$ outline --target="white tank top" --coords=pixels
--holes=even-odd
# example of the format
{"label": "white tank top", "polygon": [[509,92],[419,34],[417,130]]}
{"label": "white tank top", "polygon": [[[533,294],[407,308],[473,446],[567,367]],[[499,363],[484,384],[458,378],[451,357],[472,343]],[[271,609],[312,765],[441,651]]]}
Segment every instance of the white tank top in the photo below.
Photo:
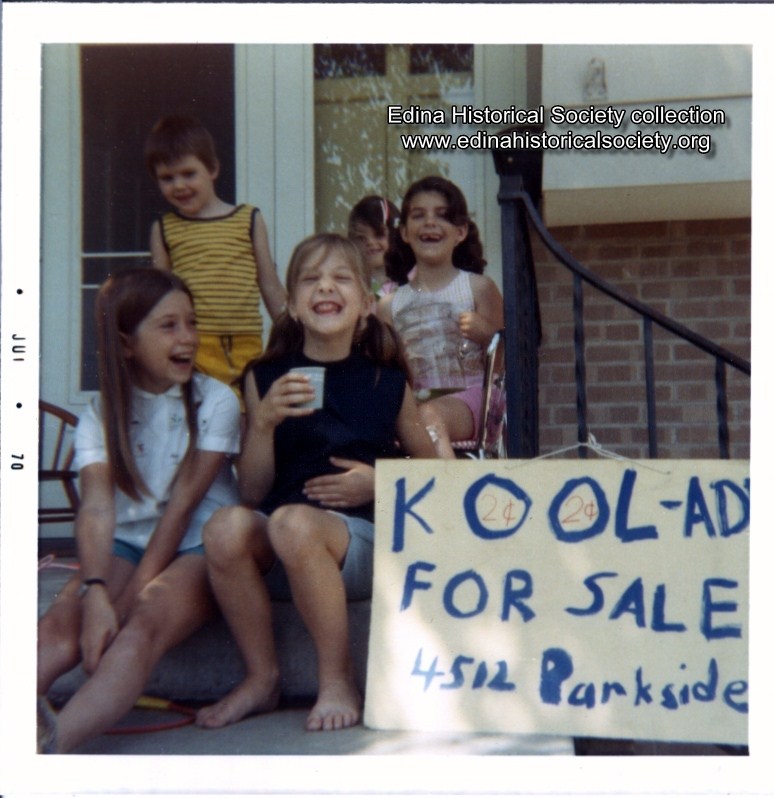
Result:
{"label": "white tank top", "polygon": [[445,287],[436,291],[417,289],[411,283],[398,287],[392,302],[393,325],[403,340],[417,389],[459,389],[482,384],[485,350],[481,345],[464,338],[460,333],[458,320],[461,313],[476,310],[469,272],[459,271],[456,277]]}

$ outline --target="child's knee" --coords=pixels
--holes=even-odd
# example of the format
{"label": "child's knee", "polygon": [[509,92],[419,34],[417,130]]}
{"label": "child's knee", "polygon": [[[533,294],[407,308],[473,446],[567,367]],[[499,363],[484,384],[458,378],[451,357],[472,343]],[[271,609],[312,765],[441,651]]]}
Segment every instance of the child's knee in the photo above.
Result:
{"label": "child's knee", "polygon": [[216,563],[244,556],[246,551],[250,549],[252,538],[256,531],[257,520],[254,513],[247,508],[239,506],[221,508],[216,511],[204,527],[202,537],[208,562]]}
{"label": "child's knee", "polygon": [[314,515],[320,511],[305,505],[286,505],[277,509],[269,519],[268,532],[271,545],[279,558],[285,562],[309,553],[311,544],[315,540],[314,529]]}
{"label": "child's knee", "polygon": [[444,457],[443,446],[443,441],[447,441],[448,437],[448,432],[442,415],[437,408],[431,402],[427,402],[419,407],[420,420],[427,431],[439,455]]}
{"label": "child's knee", "polygon": [[443,416],[432,401],[419,405],[419,413],[422,423],[427,427],[431,426],[439,429],[443,428],[444,424]]}

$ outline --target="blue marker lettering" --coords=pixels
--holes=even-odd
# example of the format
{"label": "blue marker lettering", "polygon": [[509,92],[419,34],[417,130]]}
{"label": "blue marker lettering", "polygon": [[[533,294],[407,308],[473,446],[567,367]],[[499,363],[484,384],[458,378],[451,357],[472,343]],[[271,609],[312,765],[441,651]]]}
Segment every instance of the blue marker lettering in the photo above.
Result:
{"label": "blue marker lettering", "polygon": [[659,584],[655,591],[653,605],[653,615],[651,627],[654,631],[661,632],[682,632],[686,631],[686,627],[683,623],[677,622],[670,623],[665,620],[666,588],[665,584]]}
{"label": "blue marker lettering", "polygon": [[[478,614],[485,609],[488,599],[488,592],[483,579],[478,573],[471,569],[456,575],[449,580],[444,590],[443,599],[443,603],[446,610],[450,616],[458,618],[467,618]],[[471,581],[475,583],[478,589],[478,602],[472,610],[464,611],[459,609],[454,603],[454,594],[457,588],[466,581]]]}
{"label": "blue marker lettering", "polygon": [[672,710],[677,710],[679,706],[677,699],[674,694],[673,690],[674,684],[669,683],[662,688],[662,700],[660,704],[667,709]]}
{"label": "blue marker lettering", "polygon": [[749,704],[745,701],[735,701],[736,696],[746,695],[748,688],[748,683],[743,680],[736,680],[728,684],[725,689],[723,695],[723,699],[726,704],[734,710],[746,715],[749,711]]}
{"label": "blue marker lettering", "polygon": [[612,694],[623,696],[627,695],[627,692],[623,685],[619,682],[610,682],[604,681],[602,690],[601,703],[604,704],[608,702]]}
{"label": "blue marker lettering", "polygon": [[628,523],[628,515],[634,486],[637,476],[636,471],[627,468],[623,476],[616,509],[615,526],[615,535],[624,542],[631,542],[641,540],[658,538],[658,533],[656,527],[652,525],[629,528]]}
{"label": "blue marker lettering", "polygon": [[650,683],[644,683],[642,669],[640,666],[636,671],[636,695],[634,705],[638,706],[642,703],[651,704],[653,699],[650,693],[652,686]]}
{"label": "blue marker lettering", "polygon": [[[486,540],[492,540],[507,537],[513,534],[519,529],[526,518],[532,503],[531,499],[520,487],[510,480],[498,477],[494,474],[488,474],[474,482],[466,492],[463,504],[467,522],[472,532],[477,536]],[[483,525],[479,519],[476,505],[478,497],[483,490],[490,486],[498,487],[509,493],[519,502],[523,505],[523,512],[517,522],[513,525],[502,529],[492,530]]]}
{"label": "blue marker lettering", "polygon": [[[715,492],[716,497],[721,537],[729,537],[743,531],[749,526],[750,516],[750,500],[744,490],[730,480],[721,480],[711,485]],[[728,490],[735,495],[739,501],[741,509],[741,518],[733,525],[729,523],[728,503],[727,494]]]}
{"label": "blue marker lettering", "polygon": [[568,704],[575,706],[584,706],[589,709],[594,708],[596,701],[596,695],[595,686],[592,682],[587,685],[581,682],[573,688],[568,698]]}
{"label": "blue marker lettering", "polygon": [[693,686],[692,691],[694,698],[699,701],[706,702],[712,701],[716,699],[719,676],[718,664],[714,657],[710,661],[708,671],[708,682],[697,681]]}
{"label": "blue marker lettering", "polygon": [[624,592],[609,616],[611,620],[615,620],[625,613],[630,613],[634,616],[637,627],[644,628],[646,624],[645,615],[643,586],[641,578],[636,578]]}
{"label": "blue marker lettering", "polygon": [[[602,533],[607,525],[610,513],[609,506],[605,495],[600,485],[593,479],[589,477],[580,477],[582,478],[568,480],[553,499],[548,511],[548,517],[550,526],[557,539],[562,542],[575,543],[583,541]],[[575,532],[565,531],[562,524],[560,513],[563,503],[582,485],[588,485],[594,494],[598,510],[598,514],[593,524],[586,529]]]}
{"label": "blue marker lettering", "polygon": [[[515,608],[521,615],[526,623],[535,617],[535,613],[523,600],[532,596],[533,590],[532,577],[528,571],[515,569],[508,572],[505,576],[501,620],[505,621],[509,620],[511,607]],[[516,578],[522,581],[519,589],[514,588],[513,583]]]}
{"label": "blue marker lettering", "polygon": [[436,569],[436,565],[431,563],[418,561],[409,565],[406,572],[406,576],[401,604],[401,612],[410,606],[414,590],[428,590],[432,587],[432,583],[418,580],[416,576],[417,571],[422,570],[430,572]]}
{"label": "blue marker lettering", "polygon": [[741,625],[733,624],[717,627],[713,627],[713,613],[720,612],[736,612],[738,608],[737,603],[732,601],[722,602],[714,602],[712,596],[712,589],[715,587],[719,588],[734,589],[738,587],[738,582],[721,578],[709,578],[704,581],[702,592],[702,611],[700,627],[702,633],[707,640],[730,638],[742,638]]}
{"label": "blue marker lettering", "polygon": [[540,697],[543,703],[557,705],[561,703],[561,687],[563,682],[570,677],[573,671],[572,657],[563,649],[557,647],[546,649],[543,653],[541,665],[540,690]]}
{"label": "blue marker lettering", "polygon": [[423,499],[434,486],[435,479],[433,478],[408,501],[406,497],[406,482],[404,477],[396,481],[396,494],[392,551],[399,552],[403,550],[405,543],[405,515],[411,515],[427,533],[432,534],[433,530],[427,522],[413,510],[414,505]]}
{"label": "blue marker lettering", "polygon": [[579,616],[597,614],[604,606],[604,593],[601,587],[596,584],[596,580],[605,577],[614,577],[618,575],[616,572],[599,572],[588,577],[584,580],[584,584],[592,594],[593,598],[590,606],[584,609],[580,608],[566,608],[567,613]]}
{"label": "blue marker lettering", "polygon": [[686,514],[684,526],[684,537],[692,537],[693,526],[699,523],[704,523],[708,537],[715,537],[717,533],[710,515],[698,476],[693,476],[689,482]]}

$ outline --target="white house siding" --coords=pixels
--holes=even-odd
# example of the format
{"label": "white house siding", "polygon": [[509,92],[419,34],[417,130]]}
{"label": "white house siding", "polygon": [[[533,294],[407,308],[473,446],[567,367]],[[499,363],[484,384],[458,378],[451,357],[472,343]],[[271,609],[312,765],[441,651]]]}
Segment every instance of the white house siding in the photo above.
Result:
{"label": "white house siding", "polygon": [[[556,106],[568,108],[622,108],[628,112],[637,108],[649,109],[659,105],[674,109],[697,105],[703,109],[722,109],[726,116],[726,125],[713,127],[686,127],[674,125],[641,126],[644,132],[711,134],[714,150],[711,156],[681,151],[668,156],[655,153],[588,153],[580,151],[550,151],[545,153],[543,177],[545,221],[550,225],[633,222],[675,219],[738,218],[750,215],[752,79],[752,49],[743,45],[578,45],[543,47],[542,103],[547,110]],[[604,62],[607,93],[604,98],[588,99],[584,96],[584,81],[590,61],[595,58]],[[557,134],[566,130],[547,121],[547,129]],[[593,132],[598,126],[572,128],[576,133]],[[635,132],[631,123],[626,132]]]}

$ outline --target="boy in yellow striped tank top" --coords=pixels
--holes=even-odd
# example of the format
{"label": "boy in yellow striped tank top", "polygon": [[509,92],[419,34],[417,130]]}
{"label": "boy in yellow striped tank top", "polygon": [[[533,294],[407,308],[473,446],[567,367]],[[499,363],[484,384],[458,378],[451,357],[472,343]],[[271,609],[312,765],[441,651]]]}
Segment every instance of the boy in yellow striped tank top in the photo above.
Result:
{"label": "boy in yellow striped tank top", "polygon": [[246,204],[232,205],[217,197],[214,185],[220,170],[212,135],[195,117],[184,115],[162,117],[151,130],[145,145],[145,163],[163,196],[173,208],[153,223],[150,238],[152,262],[156,268],[173,271],[183,279],[193,294],[200,342],[195,365],[197,370],[231,385],[236,390],[245,365],[262,353],[263,321],[259,306],[262,297],[272,318],[276,318],[284,307],[286,296],[270,253],[266,225],[258,208]]}

